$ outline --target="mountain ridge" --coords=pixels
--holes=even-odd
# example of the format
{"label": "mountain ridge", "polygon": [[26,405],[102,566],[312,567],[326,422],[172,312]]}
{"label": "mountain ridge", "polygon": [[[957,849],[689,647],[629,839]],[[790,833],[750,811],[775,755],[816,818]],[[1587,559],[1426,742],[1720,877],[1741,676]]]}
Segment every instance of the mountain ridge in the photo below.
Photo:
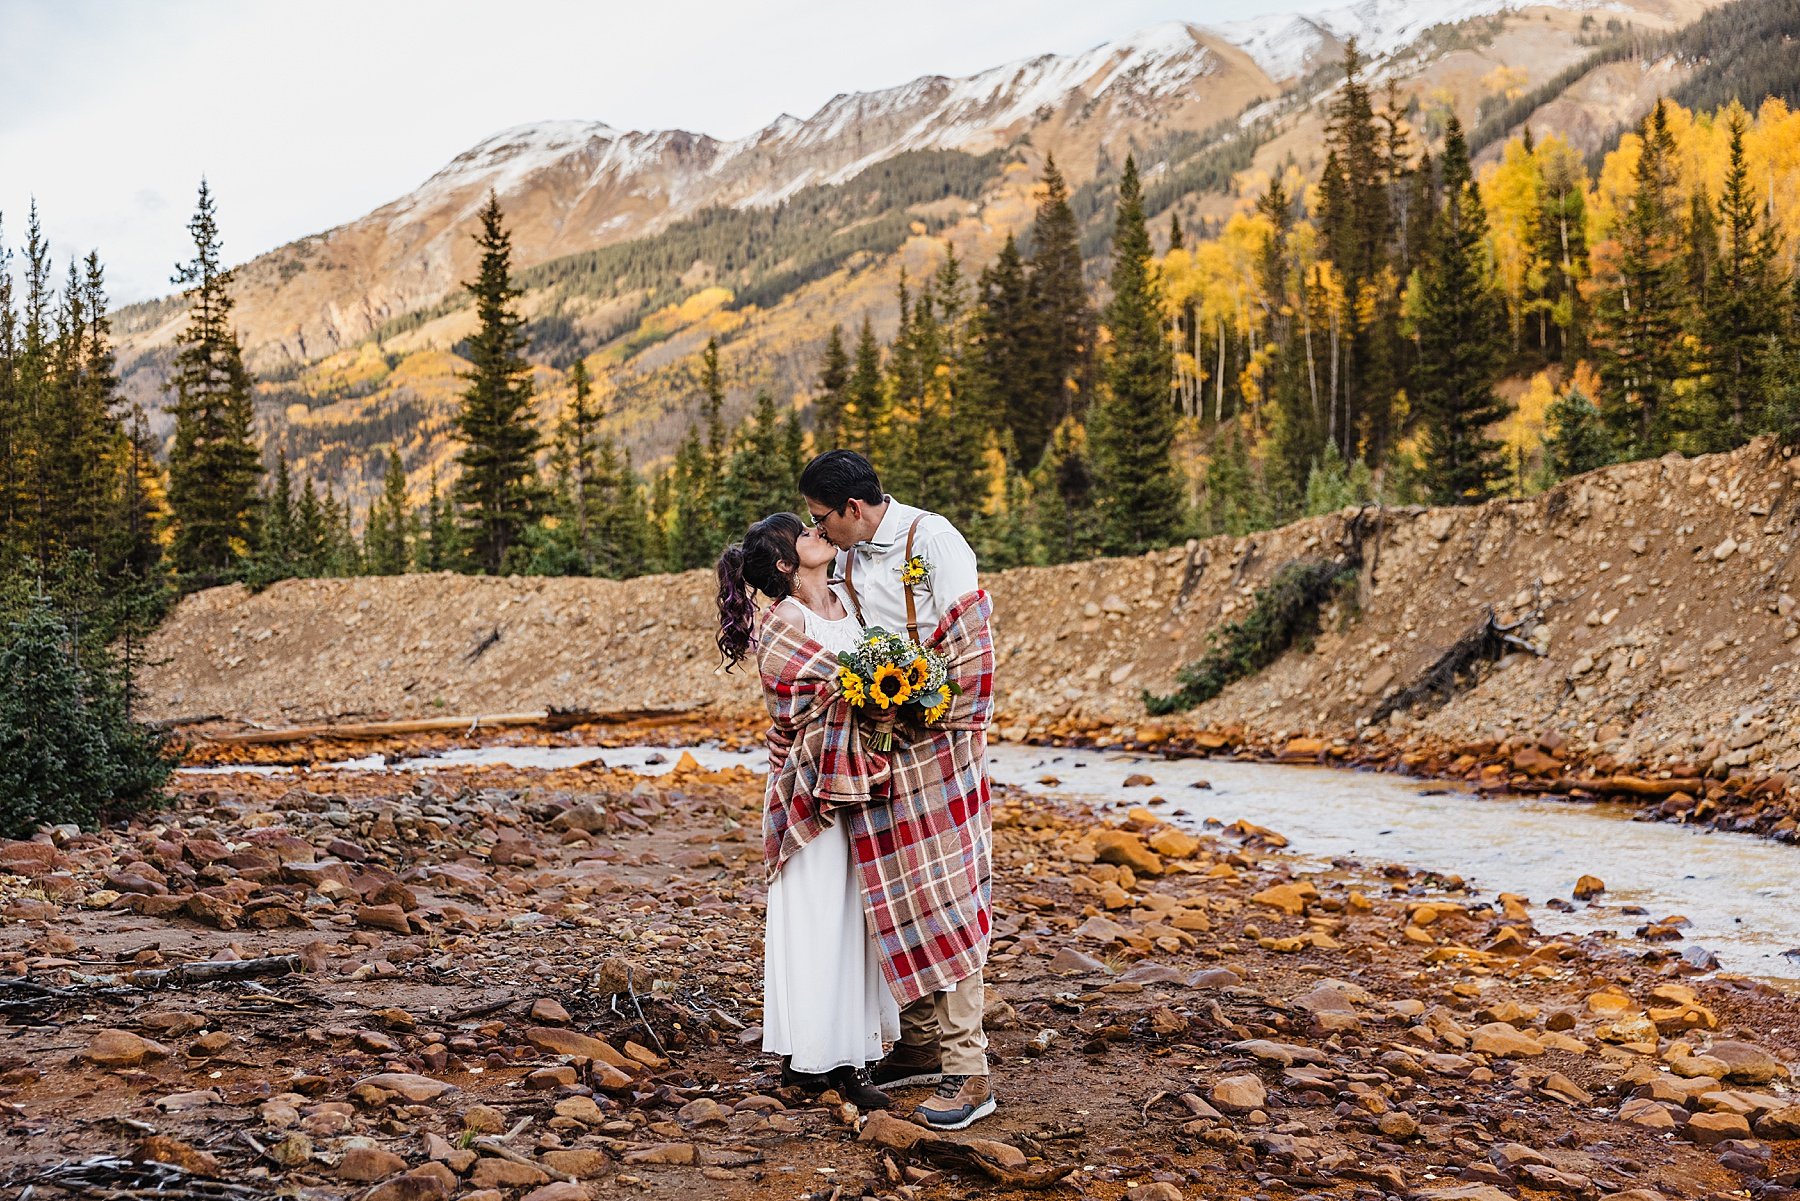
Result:
{"label": "mountain ridge", "polygon": [[[804,119],[785,112],[743,138],[723,140],[685,130],[633,131],[585,118],[526,123],[486,136],[412,190],[362,217],[259,256],[239,268],[237,314],[249,364],[265,377],[258,420],[271,436],[310,422],[309,445],[330,441],[319,423],[392,432],[398,412],[431,413],[453,402],[458,287],[473,267],[473,243],[465,236],[490,187],[501,194],[521,274],[617,245],[616,267],[665,231],[724,212],[772,211],[800,200],[820,223],[819,239],[876,221],[885,232],[860,250],[801,263],[747,310],[738,299],[750,280],[732,254],[698,257],[671,274],[691,296],[722,287],[724,302],[654,318],[649,308],[682,300],[621,279],[527,291],[524,315],[589,353],[603,348],[614,432],[652,461],[681,422],[667,389],[680,387],[679,358],[719,335],[738,380],[730,407],[742,409],[755,383],[768,382],[785,401],[801,402],[813,354],[833,321],[888,320],[894,272],[924,252],[907,239],[944,238],[975,265],[1030,222],[1030,190],[1046,154],[1053,153],[1073,186],[1102,179],[1133,151],[1150,183],[1224,179],[1291,161],[1311,175],[1332,83],[1318,68],[1354,37],[1374,55],[1370,78],[1395,77],[1413,96],[1458,106],[1469,126],[1495,67],[1526,60],[1534,77],[1553,76],[1590,53],[1584,31],[1601,11],[1673,26],[1715,5],[1712,0],[1564,0],[1526,7],[1509,0],[1459,0],[1449,9],[1412,0],[1365,0],[1357,5],[1219,27],[1169,20],[1074,54],[1038,54],[961,77],[926,75],[889,88],[837,94]],[[125,307],[116,316],[122,366],[133,395],[157,406],[170,346],[184,319],[176,298]],[[875,169],[913,155],[1004,154],[990,181],[921,198],[919,189],[884,185]],[[398,397],[372,391],[365,352],[373,339],[377,360],[432,352]],[[351,462],[367,448],[297,464],[363,498],[379,469]],[[1197,193],[1169,186],[1184,219],[1230,212],[1229,195]],[[885,197],[871,206],[817,198],[866,175]],[[1634,102],[1612,86],[1597,131]],[[441,449],[404,452],[413,472],[443,461]],[[433,441],[442,421],[415,424],[414,448]],[[1206,161],[1227,136],[1239,140],[1231,155]],[[1431,32],[1445,13],[1464,22]]]}

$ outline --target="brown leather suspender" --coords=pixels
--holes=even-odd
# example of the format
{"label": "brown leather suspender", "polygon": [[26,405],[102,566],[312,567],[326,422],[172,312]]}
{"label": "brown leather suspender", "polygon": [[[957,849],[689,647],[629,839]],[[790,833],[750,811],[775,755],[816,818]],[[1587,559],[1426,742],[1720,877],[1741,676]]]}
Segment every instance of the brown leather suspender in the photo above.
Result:
{"label": "brown leather suspender", "polygon": [[[903,581],[909,640],[916,645],[919,643],[918,624],[914,589],[912,583]],[[913,548],[916,531],[925,514],[915,518],[908,529],[905,550],[905,561],[910,561],[913,557]]]}
{"label": "brown leather suspender", "polygon": [[[846,553],[844,583],[846,592],[859,622],[866,628],[867,624],[853,580],[853,576],[856,553],[853,548]],[[913,586],[909,583],[903,583],[906,609],[908,637],[916,645],[919,641],[916,602]],[[906,539],[905,556],[907,560],[912,559],[917,527],[927,514],[921,513],[909,526]]]}

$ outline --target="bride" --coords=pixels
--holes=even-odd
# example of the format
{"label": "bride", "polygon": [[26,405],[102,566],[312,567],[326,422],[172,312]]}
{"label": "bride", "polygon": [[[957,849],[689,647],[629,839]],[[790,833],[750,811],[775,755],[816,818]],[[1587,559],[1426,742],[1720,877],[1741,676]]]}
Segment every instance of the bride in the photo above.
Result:
{"label": "bride", "polygon": [[[804,822],[765,810],[765,833],[775,829],[782,853],[772,855],[765,928],[763,1050],[782,1055],[782,1081],[816,1093],[830,1087],[862,1109],[888,1108],[889,1098],[869,1082],[864,1066],[882,1058],[884,1042],[899,1038],[899,1008],[882,974],[880,956],[865,922],[862,884],[854,868],[848,831],[823,799],[802,798]],[[719,648],[729,668],[737,665],[781,623],[831,654],[856,646],[862,627],[827,581],[836,548],[792,513],[777,513],[751,525],[741,542],[730,545],[718,561]],[[771,784],[790,748],[771,729]],[[753,589],[774,602],[759,623]],[[798,850],[791,850],[796,829],[807,832]]]}

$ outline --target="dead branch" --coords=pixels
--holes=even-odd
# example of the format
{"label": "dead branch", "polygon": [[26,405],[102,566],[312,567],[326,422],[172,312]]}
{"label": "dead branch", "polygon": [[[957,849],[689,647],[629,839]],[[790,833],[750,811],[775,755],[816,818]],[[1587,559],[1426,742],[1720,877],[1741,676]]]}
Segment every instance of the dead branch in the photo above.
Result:
{"label": "dead branch", "polygon": [[1471,677],[1480,663],[1497,661],[1511,650],[1542,657],[1544,651],[1518,634],[1541,621],[1541,612],[1534,610],[1511,624],[1499,623],[1492,606],[1488,606],[1483,620],[1452,644],[1412,684],[1382,701],[1371,716],[1371,724],[1379,724],[1398,711],[1408,711],[1420,704],[1439,705],[1446,703]]}
{"label": "dead branch", "polygon": [[1075,1164],[1030,1166],[1022,1168],[1008,1167],[979,1149],[953,1140],[927,1137],[918,1140],[910,1147],[911,1152],[939,1166],[966,1170],[973,1169],[981,1172],[997,1183],[1010,1187],[1032,1190],[1048,1189],[1073,1171]]}
{"label": "dead branch", "polygon": [[274,1194],[254,1187],[196,1175],[176,1165],[157,1161],[137,1161],[103,1154],[77,1162],[60,1164],[39,1170],[21,1179],[27,1190],[38,1185],[76,1194],[107,1199],[132,1198],[156,1198],[162,1201],[253,1201],[274,1198]]}
{"label": "dead branch", "polygon": [[110,975],[71,974],[71,978],[84,986],[94,988],[134,987],[143,988],[176,988],[228,980],[246,979],[264,976],[283,976],[302,970],[303,962],[299,955],[282,955],[235,961],[202,961],[155,969],[141,969]]}
{"label": "dead branch", "polygon": [[620,724],[678,720],[697,712],[697,705],[653,709],[583,710],[553,708],[540,711],[483,715],[470,715],[333,724],[327,723],[217,735],[197,741],[197,745],[241,746],[279,744],[320,740],[356,741],[403,735],[429,733],[463,733],[472,729],[538,727],[558,731],[589,724]]}

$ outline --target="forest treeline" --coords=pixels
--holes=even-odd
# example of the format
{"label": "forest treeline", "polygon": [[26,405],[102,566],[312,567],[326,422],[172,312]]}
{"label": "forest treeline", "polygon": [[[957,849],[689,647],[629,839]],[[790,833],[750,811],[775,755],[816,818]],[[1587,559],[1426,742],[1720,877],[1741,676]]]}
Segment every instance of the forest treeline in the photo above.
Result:
{"label": "forest treeline", "polygon": [[2,266],[0,542],[9,563],[52,575],[75,562],[145,612],[172,592],[237,579],[259,587],[288,576],[444,570],[621,576],[706,566],[752,519],[797,504],[792,482],[809,454],[840,444],[867,452],[892,490],[958,520],[991,568],[1141,552],[1197,535],[1245,532],[1360,501],[1462,503],[1536,490],[1568,475],[1634,457],[1725,449],[1766,431],[1792,437],[1800,423],[1800,217],[1790,200],[1800,182],[1800,119],[1779,100],[1696,113],[1664,100],[1591,172],[1561,138],[1524,129],[1478,172],[1454,113],[1372,95],[1352,47],[1331,103],[1323,169],[1307,179],[1292,164],[1254,186],[1228,218],[1152,240],[1136,161],[1125,161],[1113,206],[1108,280],[1097,290],[1083,272],[1082,225],[1054,159],[1044,166],[1033,223],[985,264],[968,264],[946,243],[930,275],[898,280],[899,329],[883,341],[866,315],[830,332],[806,406],[759,393],[747,420],[726,425],[727,358],[714,340],[696,362],[687,433],[671,462],[645,473],[608,435],[587,358],[571,361],[560,418],[540,430],[529,357],[537,357],[498,199],[482,213],[480,273],[466,284],[478,331],[458,347],[466,366],[454,468],[417,504],[398,453],[390,450],[383,493],[361,514],[257,446],[210,193],[202,190],[184,282],[190,318],[175,358],[172,434],[161,466],[140,413],[122,412],[110,359],[99,260],[92,255],[57,289],[33,217],[18,279]]}

